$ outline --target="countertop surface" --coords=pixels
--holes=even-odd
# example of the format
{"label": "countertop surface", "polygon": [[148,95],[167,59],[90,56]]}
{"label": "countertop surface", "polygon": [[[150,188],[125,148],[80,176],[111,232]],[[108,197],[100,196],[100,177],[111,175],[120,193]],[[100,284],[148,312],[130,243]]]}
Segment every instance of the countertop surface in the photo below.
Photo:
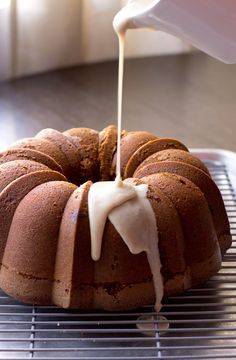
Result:
{"label": "countertop surface", "polygon": [[[163,137],[176,137],[190,147],[199,147],[222,148],[236,151],[236,65],[227,65],[212,59],[205,55],[197,54],[168,56],[127,60],[125,66],[123,128],[130,130],[147,130]],[[4,148],[17,139],[32,136],[44,127],[50,127],[60,130],[64,130],[71,127],[90,127],[100,130],[108,124],[116,122],[117,68],[117,61],[70,68],[0,84],[0,149]]]}

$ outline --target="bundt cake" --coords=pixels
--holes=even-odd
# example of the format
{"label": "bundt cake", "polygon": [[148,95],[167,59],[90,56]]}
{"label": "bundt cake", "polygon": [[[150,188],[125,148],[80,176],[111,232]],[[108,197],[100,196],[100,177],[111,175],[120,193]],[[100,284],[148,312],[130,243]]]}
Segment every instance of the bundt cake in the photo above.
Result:
{"label": "bundt cake", "polygon": [[[67,308],[119,310],[126,310],[154,303],[155,295],[151,271],[145,252],[133,255],[108,217],[104,229],[101,255],[99,261],[94,261],[91,256],[91,243],[88,199],[93,182],[115,180],[117,132],[115,126],[109,126],[100,132],[86,128],[69,129],[63,133],[52,129],[41,130],[35,137],[17,141],[7,151],[0,153],[0,287],[14,298],[26,303],[51,304]],[[175,139],[159,138],[150,133],[142,131],[130,132],[123,131],[121,141],[121,174],[128,184],[148,186],[147,197],[155,216],[162,275],[165,296],[173,295],[207,280],[218,271],[221,265],[222,256],[231,245],[231,237],[227,216],[221,195],[204,164],[189,152],[183,144]]]}

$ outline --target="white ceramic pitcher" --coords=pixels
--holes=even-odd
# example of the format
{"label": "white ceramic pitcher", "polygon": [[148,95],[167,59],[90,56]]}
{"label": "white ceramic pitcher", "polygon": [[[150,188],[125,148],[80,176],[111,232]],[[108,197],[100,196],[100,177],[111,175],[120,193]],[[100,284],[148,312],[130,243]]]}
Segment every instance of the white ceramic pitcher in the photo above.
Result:
{"label": "white ceramic pitcher", "polygon": [[113,25],[116,31],[124,31],[130,28],[150,28],[164,31],[188,42],[210,55],[227,63],[236,63],[236,0],[129,0],[128,4],[115,16]]}

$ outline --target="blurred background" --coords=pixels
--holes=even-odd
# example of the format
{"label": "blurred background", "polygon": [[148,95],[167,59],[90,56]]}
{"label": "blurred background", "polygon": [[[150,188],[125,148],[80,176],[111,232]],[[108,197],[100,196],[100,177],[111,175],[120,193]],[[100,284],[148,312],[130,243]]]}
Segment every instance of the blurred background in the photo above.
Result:
{"label": "blurred background", "polygon": [[[84,126],[100,129],[116,121],[117,72],[118,42],[112,27],[113,17],[128,0],[0,0],[0,149],[4,148],[17,139],[23,137],[32,136],[43,127],[51,127],[61,130],[71,127]],[[195,50],[188,44],[165,33],[145,30],[128,31],[126,49],[124,108],[124,128],[140,130],[145,129],[153,132],[160,136],[177,137],[192,147],[221,147],[236,150],[234,135],[234,121],[236,106],[235,96],[236,90],[235,66],[222,64]]]}
{"label": "blurred background", "polygon": [[[0,75],[1,80],[9,79],[74,65],[98,62],[116,59],[118,52],[116,35],[112,29],[112,22],[115,15],[128,0],[42,0],[38,1],[30,0],[0,0],[0,46],[1,52]],[[145,30],[128,32],[126,57],[132,57],[179,53],[189,51],[190,46],[178,39],[164,33]]]}

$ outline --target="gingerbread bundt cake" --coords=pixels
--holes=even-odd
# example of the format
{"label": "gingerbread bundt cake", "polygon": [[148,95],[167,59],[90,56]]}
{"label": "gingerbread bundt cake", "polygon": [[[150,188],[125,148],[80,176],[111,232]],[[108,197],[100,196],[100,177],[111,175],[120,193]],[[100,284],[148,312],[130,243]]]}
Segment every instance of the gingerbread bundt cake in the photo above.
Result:
{"label": "gingerbread bundt cake", "polygon": [[[125,310],[148,304],[154,303],[155,295],[150,267],[145,252],[136,255],[132,254],[108,218],[103,233],[102,253],[99,261],[92,261],[88,209],[88,195],[93,182],[111,180],[115,179],[117,129],[113,126],[109,126],[100,132],[86,128],[69,129],[63,133],[52,129],[41,130],[35,137],[19,140],[6,151],[0,154],[0,287],[11,296],[26,303],[45,304],[54,304],[65,308]],[[205,281],[220,269],[222,256],[232,243],[227,216],[220,193],[204,164],[189,152],[187,148],[179,141],[167,138],[159,138],[147,132],[123,132],[121,142],[121,176],[132,184],[148,184],[147,196],[155,215],[165,296],[176,294]]]}

